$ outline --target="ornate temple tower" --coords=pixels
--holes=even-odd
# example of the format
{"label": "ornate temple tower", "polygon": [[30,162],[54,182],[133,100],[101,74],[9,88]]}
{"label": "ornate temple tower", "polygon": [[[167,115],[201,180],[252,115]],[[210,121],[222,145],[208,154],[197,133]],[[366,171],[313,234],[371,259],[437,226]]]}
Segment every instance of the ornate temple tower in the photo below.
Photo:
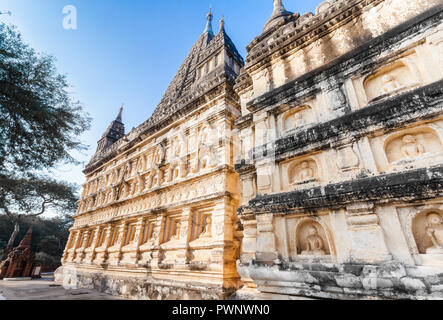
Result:
{"label": "ornate temple tower", "polygon": [[80,286],[88,286],[133,298],[146,299],[223,299],[241,286],[236,268],[242,234],[236,212],[240,199],[238,176],[234,170],[231,132],[235,120],[240,114],[239,99],[233,88],[237,75],[245,63],[226,32],[223,18],[217,35],[212,30],[213,15],[210,11],[207,16],[206,27],[182,64],[152,116],[137,128],[125,135],[120,113],[99,142],[97,152],[84,170],[87,179],[63,260],[63,266],[57,273],[57,279]]}

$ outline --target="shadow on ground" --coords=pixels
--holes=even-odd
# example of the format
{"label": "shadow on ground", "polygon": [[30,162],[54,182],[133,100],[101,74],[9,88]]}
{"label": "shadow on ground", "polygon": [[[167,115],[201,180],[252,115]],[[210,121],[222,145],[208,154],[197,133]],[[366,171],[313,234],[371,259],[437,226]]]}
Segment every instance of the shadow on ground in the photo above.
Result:
{"label": "shadow on ground", "polygon": [[19,281],[0,281],[0,300],[124,300],[121,298],[112,296],[91,290],[83,289],[64,289],[63,286],[57,285],[54,281],[54,276],[52,273],[42,275],[42,279]]}

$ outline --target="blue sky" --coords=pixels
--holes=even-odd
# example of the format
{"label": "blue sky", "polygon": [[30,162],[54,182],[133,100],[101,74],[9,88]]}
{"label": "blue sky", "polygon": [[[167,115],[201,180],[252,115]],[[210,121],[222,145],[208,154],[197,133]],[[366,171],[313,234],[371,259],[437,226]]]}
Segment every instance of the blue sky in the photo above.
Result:
{"label": "blue sky", "polygon": [[[23,35],[25,41],[38,51],[47,53],[56,57],[58,71],[67,75],[69,82],[72,86],[72,95],[83,103],[85,110],[93,117],[92,129],[81,137],[82,142],[90,146],[89,150],[83,154],[75,154],[78,159],[86,163],[95,151],[97,141],[117,114],[121,103],[126,104],[123,118],[127,132],[149,118],[186,55],[205,27],[205,15],[212,4],[214,17],[213,27],[216,33],[221,15],[224,15],[227,31],[241,54],[245,57],[246,53],[245,47],[259,34],[272,12],[272,0],[165,0],[159,1],[141,0],[0,0],[0,11],[13,11],[12,17],[1,15],[0,20],[16,25]],[[84,182],[82,171],[83,166],[63,166],[54,171],[54,175],[61,179],[80,184]],[[321,0],[284,0],[287,11],[303,13],[314,10]],[[74,5],[77,10],[78,30],[64,30],[63,25],[63,8],[67,5]]]}

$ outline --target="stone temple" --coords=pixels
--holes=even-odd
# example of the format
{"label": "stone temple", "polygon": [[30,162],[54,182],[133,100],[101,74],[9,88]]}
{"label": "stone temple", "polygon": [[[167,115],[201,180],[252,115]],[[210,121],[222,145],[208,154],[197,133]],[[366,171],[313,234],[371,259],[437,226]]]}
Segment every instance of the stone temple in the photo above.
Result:
{"label": "stone temple", "polygon": [[151,117],[131,132],[126,134],[121,111],[98,143],[97,151],[85,169],[86,181],[61,267],[56,273],[57,281],[74,286],[91,288],[135,299],[289,299],[294,296],[346,299],[443,299],[443,5],[441,0],[331,0],[320,3],[314,13],[291,13],[281,0],[274,0],[274,9],[262,32],[247,47],[247,56],[244,61],[226,32],[223,19],[216,34],[212,28],[212,13],[208,13],[206,28],[192,48]]}

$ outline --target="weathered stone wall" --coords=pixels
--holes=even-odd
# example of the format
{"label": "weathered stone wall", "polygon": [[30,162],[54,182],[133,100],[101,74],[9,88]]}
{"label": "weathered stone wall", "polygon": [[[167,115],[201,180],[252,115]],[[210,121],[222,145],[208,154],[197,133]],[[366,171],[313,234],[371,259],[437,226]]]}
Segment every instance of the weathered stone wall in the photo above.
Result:
{"label": "weathered stone wall", "polygon": [[241,255],[237,267],[245,285],[235,297],[277,298],[304,295],[326,298],[409,298],[413,299],[442,298],[443,254],[443,72],[443,7],[437,1],[326,1],[317,8],[315,17],[308,14],[283,20],[256,38],[248,47],[248,56],[235,87],[241,98],[242,116],[235,122],[241,145],[237,149],[236,168],[242,182],[242,204],[238,211],[244,228]]}
{"label": "weathered stone wall", "polygon": [[223,300],[231,296],[236,291],[232,288],[225,289],[217,284],[211,285],[203,284],[199,281],[195,282],[186,281],[184,282],[177,279],[170,280],[157,278],[143,273],[132,272],[110,273],[100,270],[93,271],[76,267],[72,268],[64,266],[57,270],[55,276],[55,281],[64,285],[69,288],[83,288],[95,290],[112,295],[134,300]]}

